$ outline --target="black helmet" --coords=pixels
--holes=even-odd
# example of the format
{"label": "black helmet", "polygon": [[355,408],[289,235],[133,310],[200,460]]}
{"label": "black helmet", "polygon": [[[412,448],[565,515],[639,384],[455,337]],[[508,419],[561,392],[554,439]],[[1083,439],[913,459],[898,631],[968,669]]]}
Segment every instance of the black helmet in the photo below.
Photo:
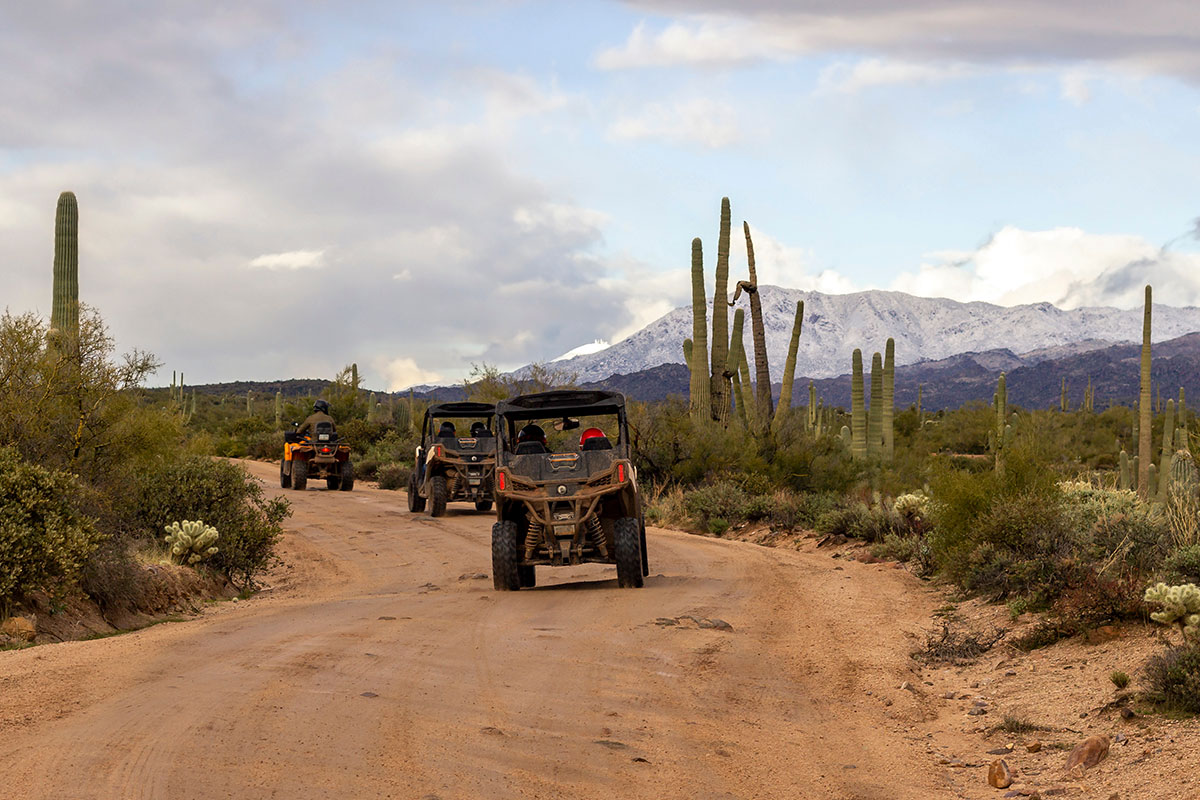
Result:
{"label": "black helmet", "polygon": [[445,437],[452,437],[456,435],[456,427],[451,421],[443,421],[440,426],[438,435]]}
{"label": "black helmet", "polygon": [[546,434],[542,428],[536,424],[528,424],[519,431],[517,439],[518,444],[535,441],[545,445],[547,444]]}
{"label": "black helmet", "polygon": [[475,421],[470,428],[470,432],[472,436],[478,436],[487,432],[487,425],[481,421]]}
{"label": "black helmet", "polygon": [[319,399],[313,403],[313,411],[316,412],[328,414],[330,406],[328,402],[322,399]]}

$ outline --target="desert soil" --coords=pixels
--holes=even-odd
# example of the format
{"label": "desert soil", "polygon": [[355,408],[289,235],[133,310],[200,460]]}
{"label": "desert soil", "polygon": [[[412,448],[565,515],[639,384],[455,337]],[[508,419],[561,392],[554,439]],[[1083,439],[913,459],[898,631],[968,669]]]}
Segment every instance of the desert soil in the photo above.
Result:
{"label": "desert soil", "polygon": [[[1152,780],[1155,798],[1197,798],[1190,776],[1196,773],[1196,726],[1122,722],[1116,711],[1095,710],[1096,698],[1111,693],[1096,653],[993,657],[973,667],[922,669],[909,655],[924,641],[945,598],[900,568],[831,558],[825,551],[766,547],[652,529],[649,534],[650,576],[642,590],[617,590],[613,567],[539,568],[537,589],[496,594],[490,583],[490,518],[458,503],[441,520],[407,513],[404,494],[361,485],[353,492],[287,492],[295,508],[269,590],[247,601],[216,605],[195,619],[115,637],[0,652],[0,751],[5,753],[2,798],[622,798],[976,798],[1005,796],[986,784],[988,749],[1013,744],[1017,786],[1083,797],[1144,797]],[[1054,745],[1121,729],[1127,738],[1083,780],[1058,775],[1065,753]],[[987,732],[1008,704],[1041,721],[1075,718],[1038,735],[1048,747],[1025,755],[1022,738]],[[1052,702],[1031,690],[1037,676],[1090,656],[1093,664],[1070,675],[1069,686],[1087,685]],[[249,463],[250,471],[270,483],[277,466]],[[967,716],[977,699],[988,704],[988,716]]]}

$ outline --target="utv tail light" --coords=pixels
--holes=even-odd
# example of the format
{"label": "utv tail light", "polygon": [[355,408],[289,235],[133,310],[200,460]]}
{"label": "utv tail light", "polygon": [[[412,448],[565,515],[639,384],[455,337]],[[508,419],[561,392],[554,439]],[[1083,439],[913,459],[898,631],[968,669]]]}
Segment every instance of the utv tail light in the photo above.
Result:
{"label": "utv tail light", "polygon": [[443,448],[440,444],[436,446],[436,451],[435,455],[439,458],[443,456]]}
{"label": "utv tail light", "polygon": [[500,491],[506,491],[506,473],[500,470],[497,474],[497,486]]}
{"label": "utv tail light", "polygon": [[625,464],[618,464],[617,469],[617,474],[618,482],[622,484],[625,480]]}

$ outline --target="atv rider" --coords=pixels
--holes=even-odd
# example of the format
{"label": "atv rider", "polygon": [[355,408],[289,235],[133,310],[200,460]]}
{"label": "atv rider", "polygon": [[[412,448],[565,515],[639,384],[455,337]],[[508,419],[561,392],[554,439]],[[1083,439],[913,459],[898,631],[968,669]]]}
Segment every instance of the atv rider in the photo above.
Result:
{"label": "atv rider", "polygon": [[336,430],[336,425],[334,420],[329,414],[329,403],[323,399],[319,399],[313,403],[313,413],[307,417],[297,430],[297,434],[303,437],[315,432],[318,424],[323,423],[328,423],[332,430]]}

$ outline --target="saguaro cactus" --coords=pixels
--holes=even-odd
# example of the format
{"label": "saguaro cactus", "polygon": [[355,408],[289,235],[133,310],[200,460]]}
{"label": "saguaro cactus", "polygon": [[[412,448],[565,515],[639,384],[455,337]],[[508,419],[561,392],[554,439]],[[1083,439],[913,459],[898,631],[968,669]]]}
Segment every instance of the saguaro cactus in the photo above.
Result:
{"label": "saguaro cactus", "polygon": [[1140,374],[1138,452],[1139,467],[1138,480],[1138,491],[1143,500],[1148,499],[1154,490],[1149,473],[1152,467],[1151,418],[1151,336],[1152,290],[1150,285],[1145,285],[1145,295],[1142,349],[1141,353]]}
{"label": "saguaro cactus", "polygon": [[78,280],[78,206],[74,193],[67,191],[60,194],[56,212],[53,272],[53,295],[51,321],[51,332],[74,337],[78,332],[79,303]]}
{"label": "saguaro cactus", "polygon": [[1066,413],[1069,409],[1069,404],[1067,392],[1067,380],[1065,376],[1061,379],[1060,402],[1060,411]]}
{"label": "saguaro cactus", "polygon": [[1119,486],[1120,490],[1129,490],[1132,485],[1132,481],[1130,471],[1130,460],[1126,451],[1122,449],[1119,455],[1119,465],[1120,469]]}
{"label": "saguaro cactus", "polygon": [[894,338],[889,337],[886,342],[885,350],[883,380],[882,430],[883,434],[882,449],[882,455],[885,463],[889,463],[893,460],[894,452],[894,400],[895,348]]}
{"label": "saguaro cactus", "polygon": [[878,458],[881,454],[883,436],[882,429],[883,381],[882,356],[876,351],[872,356],[871,377],[871,394],[869,407],[867,453],[869,457]]}
{"label": "saguaro cactus", "polygon": [[745,398],[750,395],[750,389],[748,375],[740,376],[741,362],[744,350],[744,310],[739,308],[735,311],[731,339],[728,347],[727,360],[725,372],[730,374],[735,392],[734,399],[739,408],[739,415],[746,422],[748,426],[753,427],[755,416],[745,402]]}
{"label": "saguaro cactus", "polygon": [[797,301],[787,358],[785,364],[779,404],[773,422],[773,428],[778,429],[783,417],[790,412],[798,351],[798,347],[801,335],[804,311],[804,300]]}
{"label": "saguaro cactus", "polygon": [[771,383],[762,312],[756,272],[753,245],[748,223],[744,221],[743,225],[746,242],[749,281],[739,282],[735,291],[734,302],[743,288],[749,296],[751,313],[751,323],[755,364],[757,414],[760,422],[771,420],[772,407]]}
{"label": "saguaro cactus", "polygon": [[851,455],[857,459],[864,459],[867,455],[867,423],[864,396],[862,351],[856,348],[852,355],[852,409],[851,428],[852,438]]}
{"label": "saguaro cactus", "polygon": [[722,199],[716,268],[715,289],[713,300],[712,339],[710,389],[712,401],[712,415],[715,420],[723,424],[727,423],[730,409],[731,373],[727,370],[729,334],[728,325],[728,281],[731,213],[728,197]]}
{"label": "saguaro cactus", "polygon": [[1166,406],[1166,414],[1164,422],[1159,470],[1159,484],[1157,489],[1160,499],[1165,500],[1171,476],[1171,459],[1175,451],[1175,441],[1174,418],[1175,404],[1173,399],[1168,399]]}
{"label": "saguaro cactus", "polygon": [[275,424],[276,428],[282,428],[282,395],[281,390],[277,390],[275,398]]}
{"label": "saguaro cactus", "polygon": [[916,409],[918,424],[923,426],[922,396],[923,392],[923,384],[918,384],[917,390]]}
{"label": "saguaro cactus", "polygon": [[696,238],[692,240],[691,263],[693,327],[692,354],[688,362],[690,373],[689,409],[694,420],[708,422],[712,417],[712,403],[708,359],[708,343],[702,248],[701,240]]}

